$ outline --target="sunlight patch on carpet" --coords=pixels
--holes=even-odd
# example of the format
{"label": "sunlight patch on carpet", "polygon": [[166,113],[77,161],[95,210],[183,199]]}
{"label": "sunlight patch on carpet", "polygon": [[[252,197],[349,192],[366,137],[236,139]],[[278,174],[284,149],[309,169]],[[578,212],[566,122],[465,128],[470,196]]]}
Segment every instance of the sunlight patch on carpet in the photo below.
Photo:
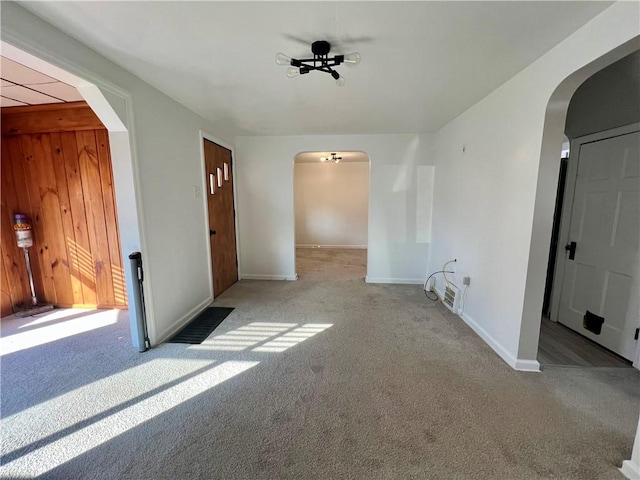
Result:
{"label": "sunlight patch on carpet", "polygon": [[[118,310],[98,311],[94,315],[66,320],[60,322],[52,325],[45,325],[39,328],[25,331],[0,338],[0,351],[2,356],[60,340],[69,337],[101,328],[117,323],[119,312]],[[48,316],[46,320],[42,319],[41,321],[52,321]],[[38,321],[30,323],[33,324]]]}
{"label": "sunlight patch on carpet", "polygon": [[277,353],[282,352],[323,331],[332,326],[332,324],[311,324],[279,323],[254,322],[237,329],[212,337],[201,344],[189,347],[189,349],[223,351],[241,351],[250,349],[254,352],[264,352]]}
{"label": "sunlight patch on carpet", "polygon": [[6,472],[18,472],[22,475],[42,475],[58,466],[75,458],[158,416],[179,405],[250,369],[260,363],[256,361],[227,361],[181,383],[119,411],[101,420],[30,452],[13,461],[3,465],[2,469]]}
{"label": "sunlight patch on carpet", "polygon": [[[216,361],[206,360],[171,358],[161,358],[149,361],[87,384],[28,408],[2,419],[2,425],[17,421],[21,418],[29,418],[32,424],[39,426],[37,431],[31,433],[27,441],[33,443],[109,410],[170,383],[190,375],[201,369],[212,366]],[[5,438],[5,445],[11,443],[14,448],[20,448],[26,445],[18,439]],[[52,418],[52,412],[64,412]],[[139,379],[146,379],[142,383]]]}
{"label": "sunlight patch on carpet", "polygon": [[327,329],[333,325],[331,324],[305,324],[288,332],[253,349],[254,352],[282,352]]}
{"label": "sunlight patch on carpet", "polygon": [[253,322],[229,332],[214,336],[202,343],[202,345],[208,347],[205,349],[223,351],[241,351],[257,345],[271,338],[281,334],[297,326],[299,324],[291,323]]}

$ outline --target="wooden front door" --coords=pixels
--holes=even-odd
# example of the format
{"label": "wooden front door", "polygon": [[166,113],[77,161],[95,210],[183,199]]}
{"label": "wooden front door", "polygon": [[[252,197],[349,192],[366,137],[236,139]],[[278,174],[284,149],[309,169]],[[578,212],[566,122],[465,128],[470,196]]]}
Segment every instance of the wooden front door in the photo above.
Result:
{"label": "wooden front door", "polygon": [[231,151],[208,140],[204,140],[205,168],[206,174],[208,214],[212,268],[214,297],[218,296],[238,280],[238,270],[237,263],[234,202]]}

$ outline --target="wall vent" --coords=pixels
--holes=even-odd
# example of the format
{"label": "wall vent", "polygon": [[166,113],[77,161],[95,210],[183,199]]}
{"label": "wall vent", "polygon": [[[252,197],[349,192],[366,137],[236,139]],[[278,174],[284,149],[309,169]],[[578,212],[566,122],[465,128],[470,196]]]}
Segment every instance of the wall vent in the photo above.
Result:
{"label": "wall vent", "polygon": [[452,284],[446,284],[444,293],[442,301],[445,306],[454,313],[458,314],[459,303],[460,297],[460,290]]}

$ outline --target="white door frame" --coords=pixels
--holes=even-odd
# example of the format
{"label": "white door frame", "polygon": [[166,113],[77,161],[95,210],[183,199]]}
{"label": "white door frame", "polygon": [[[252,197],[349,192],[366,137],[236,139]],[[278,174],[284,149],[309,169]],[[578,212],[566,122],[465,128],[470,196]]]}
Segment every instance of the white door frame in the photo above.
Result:
{"label": "white door frame", "polygon": [[[559,313],[561,294],[567,258],[565,247],[569,240],[571,218],[573,210],[574,196],[577,179],[577,173],[581,147],[585,144],[640,131],[640,123],[633,123],[628,125],[576,138],[571,141],[562,211],[558,243],[550,309],[550,319],[557,322]],[[638,342],[633,367],[640,369],[640,342]]]}

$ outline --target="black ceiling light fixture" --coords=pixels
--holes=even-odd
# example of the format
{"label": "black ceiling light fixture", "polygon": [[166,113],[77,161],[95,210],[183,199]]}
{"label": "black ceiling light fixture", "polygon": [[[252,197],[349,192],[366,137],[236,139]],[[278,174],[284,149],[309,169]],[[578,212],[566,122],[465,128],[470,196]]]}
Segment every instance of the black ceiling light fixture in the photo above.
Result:
{"label": "black ceiling light fixture", "polygon": [[335,163],[339,163],[342,158],[337,156],[337,153],[330,153],[331,157],[320,157],[320,161],[323,162],[327,162],[327,161]]}
{"label": "black ceiling light fixture", "polygon": [[360,53],[353,53],[329,57],[331,46],[329,42],[322,40],[312,42],[311,49],[314,58],[304,59],[300,59],[292,58],[282,53],[276,54],[276,63],[280,65],[290,66],[287,70],[286,75],[290,78],[316,70],[328,73],[334,78],[338,86],[344,86],[345,80],[333,67],[339,66],[343,63],[358,64],[360,61]]}

